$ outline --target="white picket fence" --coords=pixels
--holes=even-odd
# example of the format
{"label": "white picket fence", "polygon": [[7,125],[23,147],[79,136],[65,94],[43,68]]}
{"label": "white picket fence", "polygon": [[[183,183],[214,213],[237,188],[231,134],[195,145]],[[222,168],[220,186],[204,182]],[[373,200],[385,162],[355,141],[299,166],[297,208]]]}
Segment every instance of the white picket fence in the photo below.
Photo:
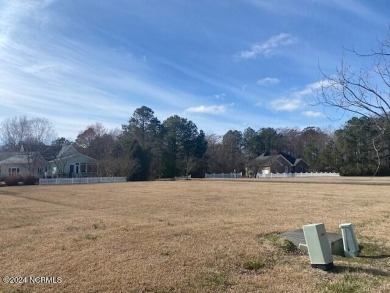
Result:
{"label": "white picket fence", "polygon": [[211,174],[207,173],[205,174],[205,178],[210,178],[227,179],[231,179],[242,178],[242,172],[238,173],[209,173]]}
{"label": "white picket fence", "polygon": [[174,180],[191,180],[192,176],[191,178],[191,174],[190,174],[187,176],[174,177]]}
{"label": "white picket fence", "polygon": [[73,184],[82,184],[103,183],[123,182],[127,182],[125,177],[86,177],[84,178],[50,178],[52,179],[40,178],[39,180],[39,184],[42,185],[54,185]]}
{"label": "white picket fence", "polygon": [[255,177],[259,179],[266,178],[293,178],[312,177],[331,177],[340,176],[339,173],[329,172],[331,173],[325,172],[309,172],[305,173],[274,173],[264,174],[258,173]]}
{"label": "white picket fence", "polygon": [[[282,178],[293,178],[314,177],[329,177],[340,176],[339,173],[329,172],[311,172],[309,173],[274,173],[264,174],[258,173],[256,176],[257,179]],[[207,173],[205,174],[205,178],[210,179],[231,179],[242,178],[242,172],[240,173],[222,173],[218,174],[214,173]]]}

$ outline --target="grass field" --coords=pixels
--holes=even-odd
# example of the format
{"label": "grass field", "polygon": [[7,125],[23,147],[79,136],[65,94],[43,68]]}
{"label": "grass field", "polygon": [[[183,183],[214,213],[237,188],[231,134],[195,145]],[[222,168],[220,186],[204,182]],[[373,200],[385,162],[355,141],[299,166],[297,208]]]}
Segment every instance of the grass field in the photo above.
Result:
{"label": "grass field", "polygon": [[[390,292],[390,179],[334,178],[321,180],[313,179],[261,181],[212,181],[200,180],[60,186],[0,187],[0,276],[43,277],[61,278],[54,284],[32,283],[31,279],[13,280],[24,284],[7,284],[0,280],[0,292],[234,292]],[[323,222],[329,232],[339,232],[338,224],[352,222],[362,251],[359,257],[351,259],[335,257],[336,270],[329,272],[311,268],[308,255],[298,252],[280,237],[281,233],[299,228],[304,224]]]}

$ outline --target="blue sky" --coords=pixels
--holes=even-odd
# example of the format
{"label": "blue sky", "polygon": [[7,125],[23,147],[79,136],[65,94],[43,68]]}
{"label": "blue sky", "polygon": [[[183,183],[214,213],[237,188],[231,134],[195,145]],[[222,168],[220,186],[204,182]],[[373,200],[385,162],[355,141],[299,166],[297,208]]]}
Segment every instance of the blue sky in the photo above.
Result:
{"label": "blue sky", "polygon": [[390,18],[390,2],[386,0],[361,1],[353,0],[334,1],[330,0],[295,1],[241,0],[156,0],[117,0],[107,1],[85,0],[0,0],[0,120],[15,116],[44,117],[50,120],[56,128],[58,135],[73,139],[90,124],[100,122],[108,128],[119,128],[128,121],[135,109],[144,105],[150,107],[161,121],[174,114],[190,119],[207,133],[223,134],[230,129],[243,130],[249,126],[257,130],[262,127],[339,127],[350,116],[314,105],[322,78],[319,67],[329,75],[333,74],[343,55],[348,59],[352,68],[359,68],[361,61],[344,52],[345,48],[366,52],[376,47],[377,40],[383,40],[389,32]]}

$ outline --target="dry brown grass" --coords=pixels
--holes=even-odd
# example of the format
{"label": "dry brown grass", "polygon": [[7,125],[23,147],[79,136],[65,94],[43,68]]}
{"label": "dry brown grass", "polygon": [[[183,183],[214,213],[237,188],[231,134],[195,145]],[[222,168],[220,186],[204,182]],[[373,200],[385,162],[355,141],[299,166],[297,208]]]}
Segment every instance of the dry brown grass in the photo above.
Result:
{"label": "dry brown grass", "polygon": [[[390,179],[333,178],[324,180],[314,179],[263,181],[177,181],[63,186],[43,186],[0,188],[0,276],[54,276],[63,278],[62,284],[4,284],[0,279],[0,292],[390,292]],[[340,223],[353,222],[359,242],[364,246],[362,257],[353,259],[335,258],[336,271],[328,272],[311,269],[308,256],[287,250],[279,234],[315,222],[324,222],[328,231],[336,232]]]}

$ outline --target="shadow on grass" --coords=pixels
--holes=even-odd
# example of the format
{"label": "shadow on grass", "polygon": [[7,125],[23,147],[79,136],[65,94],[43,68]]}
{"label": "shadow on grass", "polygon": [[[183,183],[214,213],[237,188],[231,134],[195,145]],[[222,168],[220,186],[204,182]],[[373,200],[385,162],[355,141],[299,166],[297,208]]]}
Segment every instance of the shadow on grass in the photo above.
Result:
{"label": "shadow on grass", "polygon": [[359,245],[359,251],[358,258],[371,259],[385,259],[390,258],[390,252],[389,250],[385,248],[385,246],[380,244],[380,243],[375,242],[373,243],[363,243]]}
{"label": "shadow on grass", "polygon": [[355,273],[353,272],[359,273],[363,273],[375,276],[390,276],[390,272],[388,272],[376,269],[366,268],[352,267],[350,266],[336,265],[335,269],[329,271],[327,272],[335,274],[344,273]]}
{"label": "shadow on grass", "polygon": [[358,258],[376,259],[385,259],[390,258],[390,255],[359,255]]}
{"label": "shadow on grass", "polygon": [[15,196],[16,194],[15,192],[7,190],[0,190],[0,195],[2,195]]}

